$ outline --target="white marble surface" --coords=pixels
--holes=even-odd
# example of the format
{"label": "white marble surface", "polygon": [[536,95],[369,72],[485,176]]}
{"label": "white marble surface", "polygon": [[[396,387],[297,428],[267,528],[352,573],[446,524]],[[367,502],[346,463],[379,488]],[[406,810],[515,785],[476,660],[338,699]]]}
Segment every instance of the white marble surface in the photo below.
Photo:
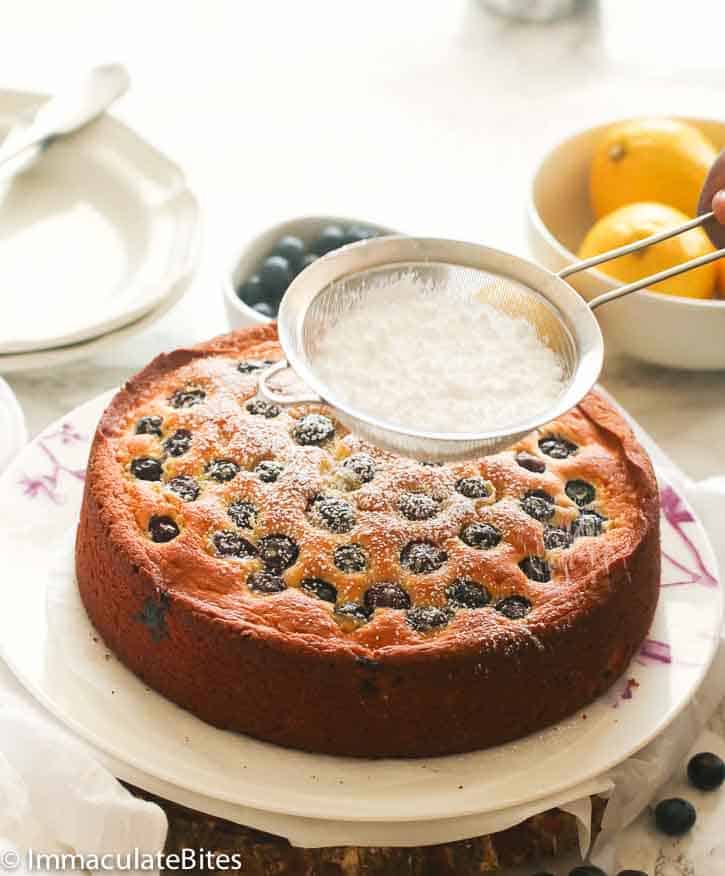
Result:
{"label": "white marble surface", "polygon": [[[371,0],[355,6],[332,0],[188,3],[93,0],[24,0],[2,21],[3,86],[51,91],[70,69],[113,58],[127,63],[134,80],[132,89],[115,112],[177,161],[185,170],[205,212],[206,240],[198,276],[184,301],[147,332],[99,357],[48,372],[26,372],[8,377],[25,410],[32,434],[82,401],[121,382],[155,354],[226,330],[219,280],[236,247],[260,229],[279,219],[305,213],[352,214],[412,232],[472,239],[524,253],[523,208],[532,166],[548,144],[577,127],[626,114],[660,112],[722,116],[725,57],[716,53],[725,15],[715,2],[692,0],[689,4],[582,0],[577,16],[546,26],[524,25],[491,16],[477,0]],[[643,366],[615,354],[613,343],[602,381],[690,476],[702,477],[725,469],[725,373],[687,374]]]}

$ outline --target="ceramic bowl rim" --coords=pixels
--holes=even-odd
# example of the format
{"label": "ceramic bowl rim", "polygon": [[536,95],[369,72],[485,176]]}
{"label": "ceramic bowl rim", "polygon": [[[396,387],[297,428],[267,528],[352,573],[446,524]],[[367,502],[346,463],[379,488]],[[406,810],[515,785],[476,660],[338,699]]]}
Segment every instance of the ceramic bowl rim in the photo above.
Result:
{"label": "ceramic bowl rim", "polygon": [[[578,261],[578,257],[565,246],[545,223],[538,210],[535,191],[537,183],[546,164],[554,152],[580,138],[613,125],[633,120],[644,116],[633,116],[604,121],[600,124],[571,130],[565,137],[559,139],[547,148],[537,163],[529,183],[527,199],[527,214],[530,222],[547,245],[569,264]],[[632,297],[648,305],[655,306],[659,305],[683,309],[695,308],[725,311],[725,298],[698,299],[643,290],[632,294]],[[725,120],[709,117],[692,117],[680,115],[668,116],[653,114],[649,118],[675,118],[697,126],[701,124],[721,126],[725,138]],[[597,280],[603,287],[602,292],[611,290],[619,285],[617,281],[595,268],[590,268],[585,274]]]}

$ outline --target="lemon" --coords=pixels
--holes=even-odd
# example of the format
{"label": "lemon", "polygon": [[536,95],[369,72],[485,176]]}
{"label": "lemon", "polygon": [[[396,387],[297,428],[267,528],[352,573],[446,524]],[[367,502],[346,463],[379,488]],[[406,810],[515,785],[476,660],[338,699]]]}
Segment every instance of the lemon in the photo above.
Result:
{"label": "lemon", "polygon": [[700,192],[708,172],[717,156],[716,148],[699,130],[688,123],[676,120],[655,118],[634,120],[611,126],[597,147],[591,165],[590,188],[592,206],[596,217],[601,217],[626,204],[638,202],[658,202],[672,206],[691,216],[695,216]]}
{"label": "lemon", "polygon": [[[688,217],[677,209],[658,203],[636,203],[620,207],[602,218],[589,231],[579,249],[580,258],[585,259],[634,242],[686,222]],[[621,257],[599,266],[599,270],[625,283],[629,283],[714,251],[708,237],[701,228],[696,228],[635,253]],[[715,262],[661,282],[650,288],[656,292],[692,298],[711,298],[716,290],[718,271]]]}

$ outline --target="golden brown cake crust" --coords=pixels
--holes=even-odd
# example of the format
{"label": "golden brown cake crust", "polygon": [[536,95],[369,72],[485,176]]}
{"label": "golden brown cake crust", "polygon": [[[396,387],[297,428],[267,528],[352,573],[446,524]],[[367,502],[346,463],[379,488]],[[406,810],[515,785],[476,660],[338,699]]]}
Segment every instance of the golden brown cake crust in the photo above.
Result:
{"label": "golden brown cake crust", "polygon": [[[623,672],[648,631],[657,602],[659,579],[659,514],[657,488],[650,461],[619,414],[594,392],[577,408],[500,455],[438,467],[392,456],[357,440],[321,405],[273,412],[246,406],[256,396],[257,364],[281,357],[273,325],[231,333],[198,347],[160,356],[118,392],[100,421],[91,452],[76,547],[77,582],[89,616],[111,649],[149,685],[210,723],[283,745],[353,756],[429,756],[477,749],[525,735],[575,712],[603,692]],[[313,411],[331,419],[335,434],[325,434],[325,420],[303,420]],[[273,461],[282,471],[258,468]]]}

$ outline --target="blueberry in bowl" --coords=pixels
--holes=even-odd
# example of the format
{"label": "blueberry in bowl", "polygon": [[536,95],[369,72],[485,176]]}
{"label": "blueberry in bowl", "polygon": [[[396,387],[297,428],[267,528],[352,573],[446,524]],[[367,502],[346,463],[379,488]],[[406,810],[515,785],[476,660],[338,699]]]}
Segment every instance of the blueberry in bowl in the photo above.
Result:
{"label": "blueberry in bowl", "polygon": [[253,239],[236,258],[231,270],[224,278],[224,296],[228,320],[232,328],[266,323],[276,318],[285,290],[298,274],[322,256],[340,247],[379,236],[396,233],[393,229],[355,219],[336,217],[301,217],[274,226]]}

